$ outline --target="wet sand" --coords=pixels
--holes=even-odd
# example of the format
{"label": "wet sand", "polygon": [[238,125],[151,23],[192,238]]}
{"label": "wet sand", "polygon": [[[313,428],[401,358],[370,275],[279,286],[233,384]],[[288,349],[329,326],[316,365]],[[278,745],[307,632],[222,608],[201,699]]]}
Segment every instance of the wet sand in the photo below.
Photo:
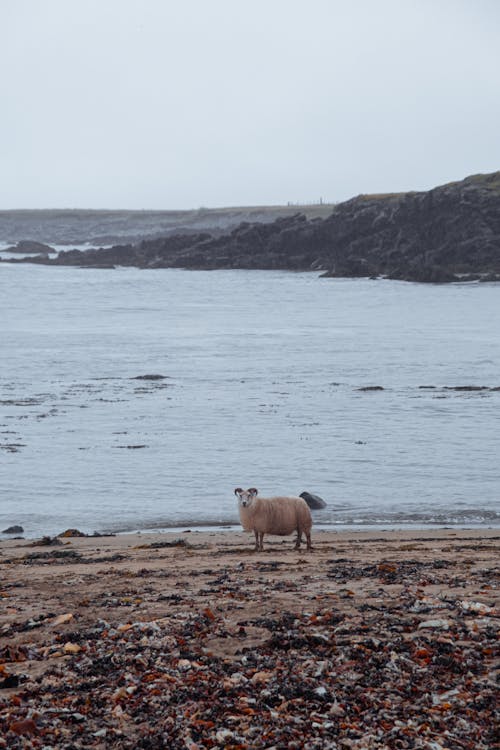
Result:
{"label": "wet sand", "polygon": [[0,542],[0,748],[189,748],[380,748],[477,749],[493,747],[498,619],[498,567],[500,530],[425,530],[343,533],[313,530],[313,552],[293,550],[293,538],[265,537],[264,552],[253,552],[253,536],[238,531],[194,532],[65,538],[50,546],[22,539]]}

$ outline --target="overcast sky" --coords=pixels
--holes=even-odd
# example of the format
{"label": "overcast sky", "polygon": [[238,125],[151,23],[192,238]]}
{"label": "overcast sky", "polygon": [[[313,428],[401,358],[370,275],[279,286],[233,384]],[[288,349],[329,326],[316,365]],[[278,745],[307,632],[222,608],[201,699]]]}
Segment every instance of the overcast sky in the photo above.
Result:
{"label": "overcast sky", "polygon": [[169,209],[343,200],[359,193],[425,189],[474,173],[500,170],[500,0],[0,0],[0,208],[72,207]]}

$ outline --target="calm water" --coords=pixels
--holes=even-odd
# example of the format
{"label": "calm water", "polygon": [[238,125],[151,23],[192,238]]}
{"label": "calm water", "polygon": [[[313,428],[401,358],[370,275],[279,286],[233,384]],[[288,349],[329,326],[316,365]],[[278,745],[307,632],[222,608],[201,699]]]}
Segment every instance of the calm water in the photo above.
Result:
{"label": "calm water", "polygon": [[[401,526],[407,524],[500,525],[500,391],[449,391],[453,386],[500,386],[500,287],[493,284],[433,286],[384,281],[319,279],[316,274],[236,271],[201,272],[125,269],[110,271],[0,264],[0,273],[2,310],[0,384],[0,529],[18,522],[28,537],[77,527],[84,531],[184,527],[237,523],[235,486],[257,486],[263,494],[313,492],[325,498],[329,508],[314,515],[317,524]],[[162,380],[135,379],[148,373],[168,376]],[[384,390],[360,391],[365,386],[381,386]]]}

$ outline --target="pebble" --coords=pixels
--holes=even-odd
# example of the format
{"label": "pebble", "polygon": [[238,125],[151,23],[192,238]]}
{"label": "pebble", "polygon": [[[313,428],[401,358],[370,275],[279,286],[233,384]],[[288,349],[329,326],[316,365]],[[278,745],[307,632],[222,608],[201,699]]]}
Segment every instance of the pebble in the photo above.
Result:
{"label": "pebble", "polygon": [[431,620],[427,620],[420,623],[418,627],[420,629],[428,628],[431,629],[439,629],[448,630],[451,624],[449,620],[441,619],[435,619]]}

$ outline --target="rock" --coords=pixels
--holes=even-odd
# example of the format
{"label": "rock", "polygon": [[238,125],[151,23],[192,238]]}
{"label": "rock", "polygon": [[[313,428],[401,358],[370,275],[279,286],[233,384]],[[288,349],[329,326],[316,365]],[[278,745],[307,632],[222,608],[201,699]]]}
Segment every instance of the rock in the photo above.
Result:
{"label": "rock", "polygon": [[145,375],[135,376],[135,377],[131,379],[138,380],[145,380],[154,381],[166,379],[169,377],[164,375],[158,374],[147,374]]}
{"label": "rock", "polygon": [[56,250],[48,245],[36,241],[28,240],[21,240],[14,246],[6,248],[4,252],[25,254],[29,253],[46,255],[56,253]]}
{"label": "rock", "polygon": [[463,392],[485,391],[490,389],[486,386],[465,385],[463,386],[445,386],[443,390],[449,390]]}
{"label": "rock", "polygon": [[59,538],[55,537],[51,537],[48,535],[44,535],[39,541],[35,540],[35,541],[31,543],[31,546],[54,546],[63,545]]}
{"label": "rock", "polygon": [[19,676],[14,674],[8,674],[4,679],[0,681],[0,689],[8,689],[13,688],[19,686],[20,680]]}
{"label": "rock", "polygon": [[311,509],[320,509],[324,508],[328,505],[322,498],[317,495],[305,491],[300,494],[301,499],[302,497]]}
{"label": "rock", "polygon": [[1,533],[6,534],[17,534],[22,533],[24,532],[24,528],[22,526],[18,525],[13,525],[3,530]]}
{"label": "rock", "polygon": [[437,629],[448,630],[451,624],[449,620],[443,619],[433,619],[431,620],[423,621],[418,624],[418,629]]}
{"label": "rock", "polygon": [[64,645],[63,650],[65,654],[73,654],[73,655],[77,654],[82,650],[81,646],[75,643],[70,642],[66,642]]}
{"label": "rock", "polygon": [[64,538],[77,537],[83,537],[87,536],[86,534],[78,530],[79,529],[70,528],[59,534],[58,533],[58,537]]}
{"label": "rock", "polygon": [[481,615],[495,615],[497,612],[495,608],[488,605],[482,602],[461,601],[460,605],[464,611],[475,613]]}
{"label": "rock", "polygon": [[55,618],[54,619],[51,624],[54,626],[57,626],[62,624],[66,624],[71,621],[72,621],[74,616],[73,613],[67,613],[59,615]]}

